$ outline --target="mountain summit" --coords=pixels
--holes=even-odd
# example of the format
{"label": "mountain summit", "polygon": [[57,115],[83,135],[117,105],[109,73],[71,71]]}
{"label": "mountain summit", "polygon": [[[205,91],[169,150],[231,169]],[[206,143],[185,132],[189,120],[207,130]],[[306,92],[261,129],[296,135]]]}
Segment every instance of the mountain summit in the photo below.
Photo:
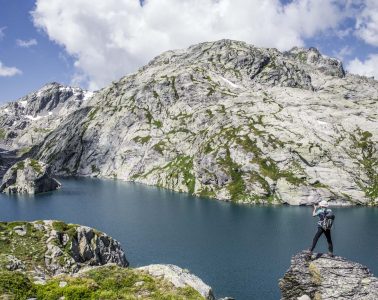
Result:
{"label": "mountain summit", "polygon": [[[106,177],[129,180],[218,199],[252,203],[285,203],[297,205],[314,203],[321,197],[337,204],[378,204],[377,146],[378,132],[378,81],[346,73],[340,61],[321,55],[317,49],[296,48],[282,53],[275,49],[258,48],[239,41],[221,40],[194,45],[184,50],[168,51],[155,58],[137,72],[124,77],[98,92],[71,111],[37,144],[33,143],[29,155],[51,164],[55,174]],[[7,145],[13,145],[6,133]]]}

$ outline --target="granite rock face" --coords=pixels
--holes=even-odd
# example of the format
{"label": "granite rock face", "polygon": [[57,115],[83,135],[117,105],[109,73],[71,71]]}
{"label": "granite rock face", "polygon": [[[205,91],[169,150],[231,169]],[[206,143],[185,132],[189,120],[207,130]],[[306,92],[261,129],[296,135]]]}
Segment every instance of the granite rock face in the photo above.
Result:
{"label": "granite rock face", "polygon": [[144,266],[137,269],[138,270],[144,271],[151,275],[155,277],[160,277],[172,283],[176,287],[180,288],[182,287],[189,286],[193,288],[199,292],[205,299],[211,300],[215,300],[213,293],[212,288],[204,283],[200,278],[190,273],[186,270],[174,265],[153,264],[153,265]]}
{"label": "granite rock face", "polygon": [[378,114],[378,81],[346,73],[340,61],[324,56],[316,49],[295,48],[282,53],[275,49],[256,48],[243,42],[223,40],[194,45],[184,50],[168,51],[157,57],[137,72],[124,77],[98,92],[62,118],[49,134],[45,134],[30,154],[37,159],[51,163],[54,174],[105,177],[137,182],[219,199],[251,203],[285,203],[295,205],[308,205],[324,199],[338,205],[351,205],[355,204],[378,205]]}
{"label": "granite rock face", "polygon": [[378,278],[374,277],[366,267],[338,256],[332,257],[325,255],[314,255],[310,257],[307,252],[302,252],[292,257],[291,266],[279,283],[282,295],[282,300],[306,299],[316,300],[320,299],[324,300],[339,299],[360,299],[369,300],[378,299]]}
{"label": "granite rock face", "polygon": [[61,184],[55,179],[51,177],[50,171],[50,167],[46,164],[40,161],[29,158],[18,162],[11,167],[6,173],[3,178],[2,184],[0,186],[0,192],[11,194],[35,194],[55,190],[60,188]]}

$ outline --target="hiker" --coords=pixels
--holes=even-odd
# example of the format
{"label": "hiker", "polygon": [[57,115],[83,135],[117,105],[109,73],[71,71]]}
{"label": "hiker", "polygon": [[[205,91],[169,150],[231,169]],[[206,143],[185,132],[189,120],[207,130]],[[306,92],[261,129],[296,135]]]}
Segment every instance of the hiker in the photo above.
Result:
{"label": "hiker", "polygon": [[318,206],[314,204],[313,209],[313,214],[312,212],[313,217],[319,216],[319,220],[317,224],[318,226],[318,230],[313,239],[313,242],[311,247],[309,251],[311,255],[315,247],[319,238],[323,233],[326,237],[328,243],[328,247],[329,255],[333,257],[333,246],[331,236],[331,227],[333,223],[334,217],[334,216],[331,209],[328,209],[328,205],[327,201],[323,200],[319,203],[319,206]]}

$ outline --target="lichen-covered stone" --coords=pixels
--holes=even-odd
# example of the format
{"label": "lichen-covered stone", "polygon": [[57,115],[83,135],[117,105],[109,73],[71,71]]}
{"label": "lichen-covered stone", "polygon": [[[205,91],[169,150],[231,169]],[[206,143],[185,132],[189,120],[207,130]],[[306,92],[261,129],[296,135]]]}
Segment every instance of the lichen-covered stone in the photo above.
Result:
{"label": "lichen-covered stone", "polygon": [[343,299],[358,299],[371,300],[378,299],[378,278],[374,277],[366,267],[362,265],[338,256],[332,257],[322,254],[315,254],[311,256],[305,251],[296,255],[292,258],[291,265],[289,269],[279,283],[282,295],[282,300],[307,299],[316,300],[320,299],[324,300]]}
{"label": "lichen-covered stone", "polygon": [[61,184],[55,179],[51,177],[50,171],[50,167],[46,164],[40,161],[29,158],[18,162],[11,167],[5,174],[3,178],[2,184],[0,186],[0,192],[11,194],[35,194],[55,190],[60,188]]}

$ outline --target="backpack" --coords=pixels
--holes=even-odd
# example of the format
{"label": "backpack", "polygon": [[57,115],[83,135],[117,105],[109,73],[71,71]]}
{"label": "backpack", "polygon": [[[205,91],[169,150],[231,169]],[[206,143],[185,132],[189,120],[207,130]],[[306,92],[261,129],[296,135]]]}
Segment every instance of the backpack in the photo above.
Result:
{"label": "backpack", "polygon": [[331,210],[326,210],[325,212],[325,216],[321,223],[321,227],[325,230],[330,230],[334,222],[335,218],[335,216]]}

